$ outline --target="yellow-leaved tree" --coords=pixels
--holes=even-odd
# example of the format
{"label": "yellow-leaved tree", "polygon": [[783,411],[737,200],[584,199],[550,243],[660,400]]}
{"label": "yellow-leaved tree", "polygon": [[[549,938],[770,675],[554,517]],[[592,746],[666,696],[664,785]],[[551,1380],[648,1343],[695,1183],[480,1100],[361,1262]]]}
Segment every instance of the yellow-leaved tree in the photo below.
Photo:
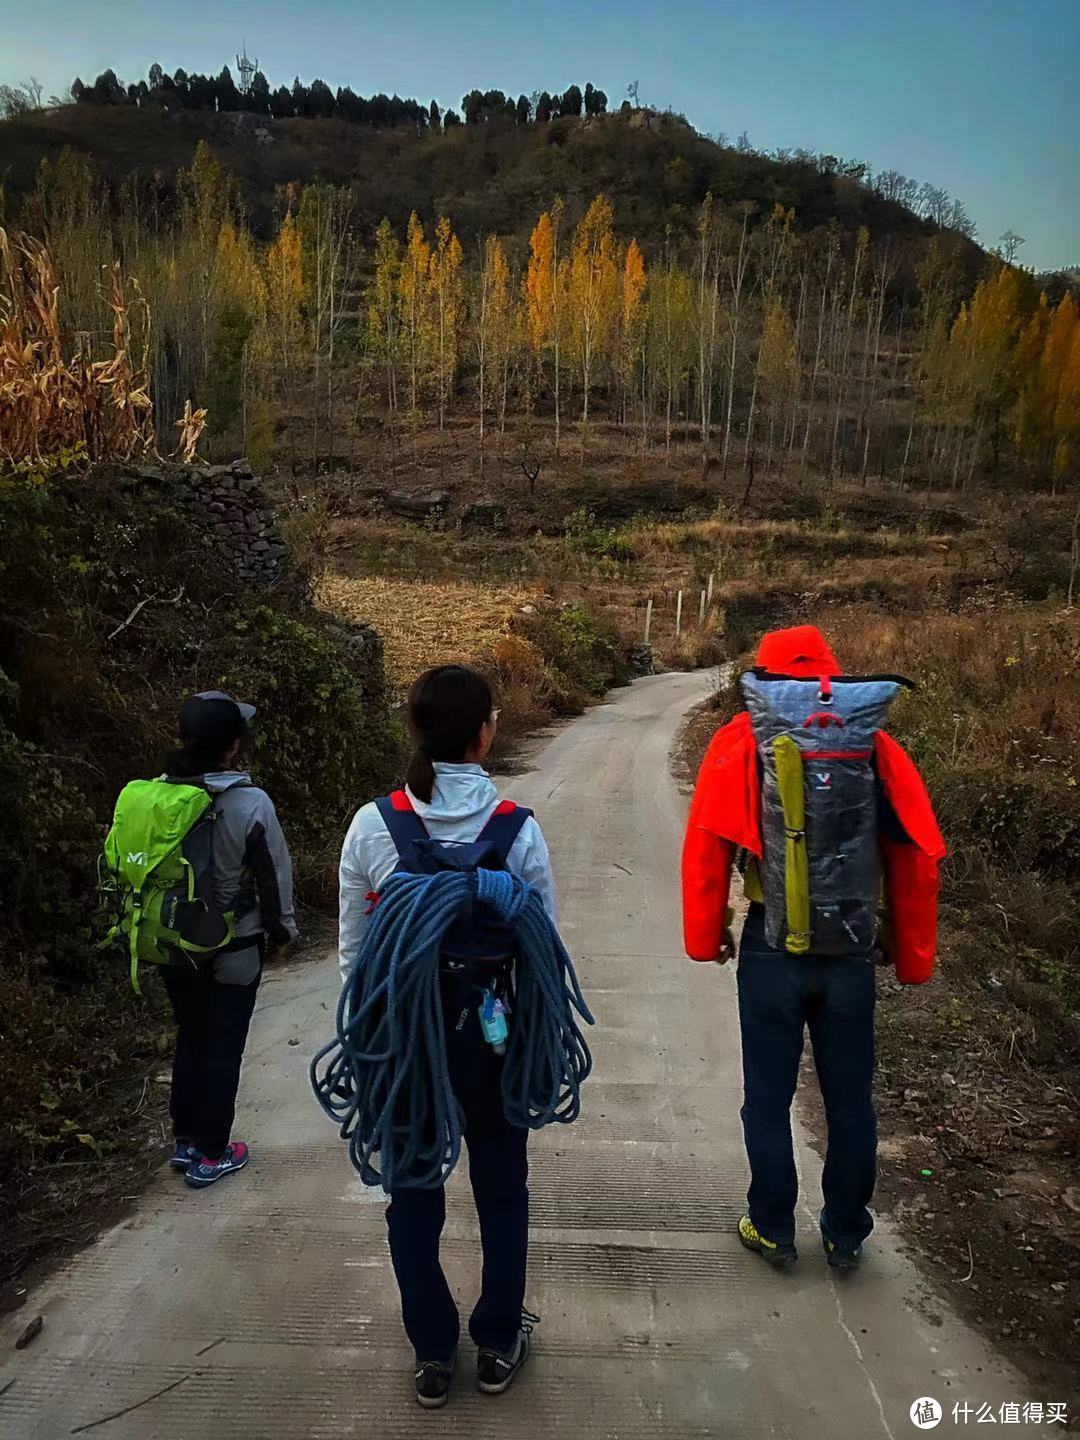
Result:
{"label": "yellow-leaved tree", "polygon": [[368,333],[372,351],[385,374],[386,400],[393,428],[397,411],[397,363],[400,345],[399,316],[397,298],[400,263],[400,246],[389,220],[385,217],[377,227],[374,258],[374,270],[367,294]]}
{"label": "yellow-leaved tree", "polygon": [[497,236],[491,235],[486,238],[480,271],[473,286],[472,317],[477,369],[481,474],[485,463],[485,429],[487,408],[493,397],[498,397],[500,432],[504,429],[513,318],[511,299],[511,276],[502,245]]}
{"label": "yellow-leaved tree", "polygon": [[670,226],[665,241],[664,263],[662,267],[654,266],[650,276],[648,291],[647,343],[653,383],[663,397],[665,424],[665,459],[670,462],[673,418],[677,410],[678,399],[691,364],[694,310],[691,279],[673,260]]}
{"label": "yellow-leaved tree", "polygon": [[435,367],[440,431],[445,428],[446,411],[452,394],[458,361],[458,347],[462,308],[462,291],[461,268],[463,256],[462,249],[448,218],[444,216],[437,223],[435,248],[431,256],[429,270],[433,304],[433,322],[435,334]]}
{"label": "yellow-leaved tree", "polygon": [[613,206],[605,196],[597,196],[575,230],[569,268],[569,292],[571,327],[575,359],[583,390],[582,421],[582,446],[584,450],[591,391],[598,365],[610,354],[618,308],[619,286],[615,244],[612,230]]}
{"label": "yellow-leaved tree", "polygon": [[618,365],[622,398],[622,421],[626,425],[631,396],[637,391],[641,399],[642,441],[644,445],[646,432],[646,352],[645,345],[647,312],[645,302],[647,279],[644,258],[636,239],[632,239],[626,250],[622,266],[619,313]]}
{"label": "yellow-leaved tree", "polygon": [[767,466],[773,461],[776,424],[780,420],[782,427],[787,417],[787,408],[793,392],[793,382],[796,366],[796,350],[793,323],[786,309],[775,296],[767,305],[758,359],[758,376],[769,424]]}
{"label": "yellow-leaved tree", "polygon": [[[305,296],[300,235],[291,209],[286,212],[266,257],[267,326],[270,351],[275,363],[276,401],[282,410],[294,394],[293,376],[303,351],[304,329],[302,309]],[[295,450],[290,437],[291,459],[295,465]]]}
{"label": "yellow-leaved tree", "polygon": [[1040,364],[1040,381],[1048,424],[1048,444],[1053,493],[1069,467],[1070,442],[1079,423],[1074,409],[1070,414],[1068,400],[1072,385],[1071,370],[1080,313],[1070,291],[1066,292],[1056,308],[1048,328]]}
{"label": "yellow-leaved tree", "polygon": [[224,436],[235,419],[239,417],[243,452],[262,470],[270,464],[268,375],[267,285],[248,229],[237,227],[230,215],[221,224],[217,242],[216,291],[205,402],[208,412],[207,433],[212,436]]}
{"label": "yellow-leaved tree", "polygon": [[[1021,273],[1011,266],[1001,265],[995,274],[979,282],[969,305],[962,305],[950,334],[951,366],[957,401],[966,413],[971,446],[965,474],[965,486],[973,474],[987,433],[999,427],[1008,399],[1014,370],[1013,361],[1023,319]],[[958,445],[954,465],[954,481],[959,468],[961,451]]]}
{"label": "yellow-leaved tree", "polygon": [[1055,417],[1055,483],[1071,471],[1075,472],[1080,454],[1080,321],[1074,321],[1070,346],[1063,358],[1063,370],[1059,384]]}
{"label": "yellow-leaved tree", "polygon": [[410,380],[410,411],[414,425],[417,420],[425,382],[430,369],[431,333],[431,249],[425,237],[423,224],[414,210],[409,219],[404,253],[402,257],[397,282],[400,310],[401,333]]}
{"label": "yellow-leaved tree", "polygon": [[564,292],[566,273],[560,254],[560,233],[564,205],[561,198],[556,198],[552,210],[541,215],[530,237],[530,256],[523,285],[526,317],[525,326],[533,352],[537,374],[542,377],[545,353],[550,349],[553,357],[553,392],[555,417],[555,454],[559,454],[561,434],[561,358],[565,320]]}

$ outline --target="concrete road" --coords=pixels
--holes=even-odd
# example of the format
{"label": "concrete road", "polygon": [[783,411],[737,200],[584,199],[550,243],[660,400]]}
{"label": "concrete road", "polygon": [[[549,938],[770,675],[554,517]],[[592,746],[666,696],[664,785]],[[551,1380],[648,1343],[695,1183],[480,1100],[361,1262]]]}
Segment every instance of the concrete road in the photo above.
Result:
{"label": "concrete road", "polygon": [[[191,1440],[204,1436],[392,1439],[437,1431],[455,1435],[687,1440],[705,1436],[853,1440],[914,1435],[908,1411],[916,1397],[933,1396],[947,1408],[940,1433],[953,1429],[952,1404],[1025,1400],[1025,1384],[930,1294],[883,1225],[862,1272],[841,1282],[827,1271],[816,1238],[819,1160],[800,1139],[806,1198],[801,1217],[802,1260],[793,1273],[777,1275],[740,1248],[732,1229],[742,1210],[746,1179],[739,1124],[739,1052],[732,973],[689,964],[680,954],[677,866],[684,803],[669,776],[669,750],[683,714],[710,686],[700,673],[643,680],[556,735],[509,790],[541,816],[556,861],[566,936],[598,1020],[583,1122],[537,1136],[532,1149],[533,1239],[529,1303],[542,1317],[535,1358],[513,1391],[495,1400],[473,1392],[466,1350],[450,1409],[431,1416],[416,1408],[384,1240],[381,1196],[363,1190],[307,1087],[308,1056],[329,1034],[338,981],[333,957],[274,972],[264,984],[245,1067],[239,1133],[254,1145],[248,1171],[198,1194],[165,1170],[131,1217],[63,1268],[0,1333],[0,1434],[7,1440],[49,1440],[86,1433],[108,1440]],[[445,1251],[448,1271],[464,1306],[474,1299],[478,1256],[465,1183],[454,1177]],[[10,1346],[30,1314],[45,1314],[44,1334],[19,1355]]]}

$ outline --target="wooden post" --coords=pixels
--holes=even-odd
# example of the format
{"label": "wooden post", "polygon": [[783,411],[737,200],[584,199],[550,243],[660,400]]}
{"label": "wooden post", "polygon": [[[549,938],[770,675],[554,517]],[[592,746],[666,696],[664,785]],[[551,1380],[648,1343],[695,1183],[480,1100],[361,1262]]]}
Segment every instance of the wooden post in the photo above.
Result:
{"label": "wooden post", "polygon": [[699,627],[704,627],[706,612],[706,590],[703,588],[700,593],[699,612]]}
{"label": "wooden post", "polygon": [[675,632],[677,640],[681,635],[682,614],[683,600],[683,590],[678,590],[676,613],[676,625]]}
{"label": "wooden post", "polygon": [[713,600],[713,594],[715,575],[715,571],[711,571],[708,578],[706,607],[707,611],[711,611]]}
{"label": "wooden post", "polygon": [[653,610],[653,600],[651,596],[647,603],[644,636],[644,643],[647,647],[650,642],[651,626]]}

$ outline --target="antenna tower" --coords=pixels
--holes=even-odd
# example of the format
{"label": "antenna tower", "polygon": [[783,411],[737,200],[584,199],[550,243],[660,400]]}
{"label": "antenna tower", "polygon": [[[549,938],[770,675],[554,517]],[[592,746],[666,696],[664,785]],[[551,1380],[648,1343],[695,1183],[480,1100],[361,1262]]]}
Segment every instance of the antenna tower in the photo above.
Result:
{"label": "antenna tower", "polygon": [[254,76],[258,68],[258,59],[248,59],[246,52],[246,40],[241,53],[237,55],[236,62],[239,79],[238,86],[240,93],[246,95],[250,93]]}

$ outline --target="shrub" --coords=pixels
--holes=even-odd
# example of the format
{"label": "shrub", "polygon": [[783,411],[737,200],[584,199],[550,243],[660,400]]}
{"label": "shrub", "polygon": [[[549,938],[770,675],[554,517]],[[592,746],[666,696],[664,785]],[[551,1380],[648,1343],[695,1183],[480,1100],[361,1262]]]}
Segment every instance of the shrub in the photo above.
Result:
{"label": "shrub", "polygon": [[236,689],[260,708],[252,765],[274,797],[296,859],[301,895],[322,897],[329,864],[352,810],[388,784],[400,750],[386,710],[380,641],[373,631],[329,622],[297,589],[251,594],[180,516],[103,478],[86,478],[0,489],[0,908],[5,918],[0,938],[0,1226],[17,1262],[55,1226],[70,1235],[78,1192],[53,1186],[38,1165],[105,1153],[138,1126],[139,1088],[164,1039],[159,1011],[133,998],[122,958],[94,949],[96,862],[116,794],[126,779],[157,772],[183,695],[207,688]]}
{"label": "shrub", "polygon": [[520,629],[536,646],[545,659],[560,690],[560,709],[564,714],[580,710],[589,698],[599,699],[614,685],[625,684],[630,676],[622,642],[616,631],[579,605],[568,605],[556,610],[545,610],[520,621]]}

